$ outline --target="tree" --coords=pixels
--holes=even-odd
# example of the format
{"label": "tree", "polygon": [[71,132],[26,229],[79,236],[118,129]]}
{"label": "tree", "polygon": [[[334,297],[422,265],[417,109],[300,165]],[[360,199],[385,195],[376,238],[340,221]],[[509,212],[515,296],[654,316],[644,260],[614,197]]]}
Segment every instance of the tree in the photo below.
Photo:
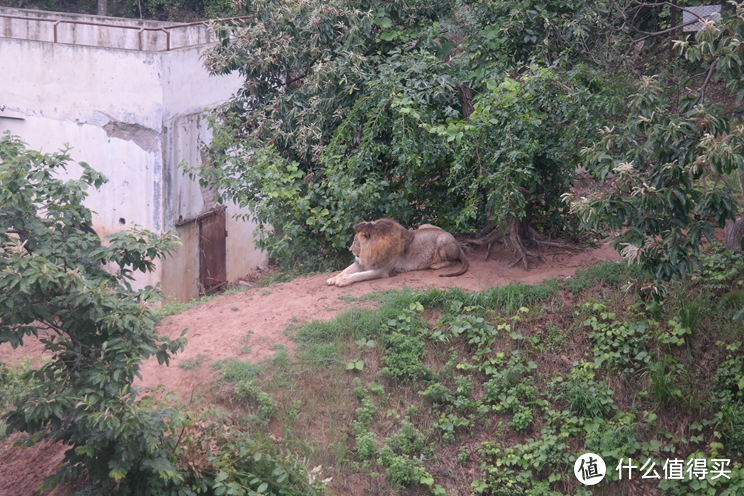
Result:
{"label": "tree", "polygon": [[[450,231],[481,231],[470,239],[476,243],[492,242],[508,223],[512,247],[528,267],[523,238],[534,243],[550,242],[529,225],[563,208],[558,200],[570,183],[577,144],[603,121],[603,112],[612,105],[601,79],[591,76],[585,67],[565,62],[571,55],[551,56],[567,47],[555,26],[564,26],[566,12],[591,12],[583,1],[575,8],[558,1],[532,6],[531,2],[472,2],[465,4],[444,0],[435,3],[310,1],[299,5],[282,0],[268,0],[244,6],[242,13],[256,16],[245,24],[216,27],[221,42],[207,54],[207,68],[221,75],[238,69],[246,78],[243,89],[212,121],[217,136],[212,147],[212,165],[199,168],[202,183],[216,188],[222,197],[250,207],[258,223],[258,245],[280,260],[304,260],[316,256],[331,264],[346,256],[350,226],[364,219],[391,216],[408,225],[433,222]],[[561,107],[539,93],[541,84],[549,86]],[[483,124],[499,136],[495,137],[477,129]],[[536,76],[549,65],[548,77]],[[469,118],[478,120],[478,126],[467,123]],[[504,122],[519,119],[506,129]]]}
{"label": "tree", "polygon": [[664,91],[657,77],[644,77],[637,86],[626,120],[606,129],[597,143],[583,151],[585,164],[597,177],[603,178],[610,172],[618,173],[618,189],[574,204],[574,208],[588,226],[595,227],[604,222],[615,228],[627,228],[614,243],[627,259],[639,261],[650,274],[661,280],[691,272],[694,268],[704,239],[712,240],[715,226],[723,227],[728,221],[727,248],[738,251],[744,231],[744,219],[733,223],[740,206],[729,190],[723,187],[723,175],[744,172],[744,131],[734,118],[742,109],[728,109],[710,100],[707,91],[711,81],[724,83],[727,90],[736,97],[737,106],[744,96],[744,60],[742,56],[744,29],[744,7],[733,2],[734,10],[721,20],[705,22],[702,30],[675,42],[676,49],[691,64],[702,69],[700,83],[681,96],[677,104]]}
{"label": "tree", "polygon": [[[158,392],[132,386],[143,360],[154,355],[162,365],[186,345],[185,332],[177,340],[157,337],[147,307],[161,295],[151,286],[135,292],[130,285],[133,271],[151,271],[157,259],[165,257],[178,242],[176,236],[134,229],[109,235],[103,244],[90,228],[92,212],[82,205],[89,187],[100,187],[107,179],[83,162],[81,179],[64,182],[55,177],[71,159],[65,150],[49,155],[28,151],[18,138],[6,133],[0,140],[0,343],[19,347],[30,334],[38,337],[54,358],[33,373],[31,390],[15,402],[16,409],[3,416],[10,430],[28,433],[22,444],[29,447],[45,439],[68,444],[61,469],[45,481],[46,488],[84,474],[89,479],[85,494],[122,495],[270,494],[307,496],[320,494],[322,483],[312,484],[302,463],[267,440],[254,439],[207,412],[199,415],[199,428],[194,426],[193,412],[184,413],[170,396],[158,400]],[[107,272],[102,265],[117,272]]]}
{"label": "tree", "polygon": [[[50,487],[86,472],[102,492],[137,490],[144,494],[146,488],[181,481],[178,469],[173,465],[174,431],[184,420],[175,408],[155,407],[152,396],[143,396],[132,384],[143,360],[153,355],[163,364],[187,342],[183,339],[157,338],[147,308],[159,295],[153,287],[133,291],[130,282],[134,271],[152,271],[155,260],[168,254],[178,242],[170,232],[162,235],[136,229],[109,235],[103,245],[96,234],[80,227],[91,224],[91,212],[83,204],[88,186],[99,187],[107,180],[83,162],[81,179],[63,182],[54,176],[71,160],[65,151],[48,155],[26,150],[21,140],[7,133],[0,138],[0,306],[0,344],[8,343],[16,349],[28,335],[38,336],[53,359],[32,373],[39,384],[15,404],[16,409],[5,416],[9,429],[28,433],[22,444],[29,447],[47,438],[70,445],[59,472],[47,480]],[[101,263],[117,269],[113,274],[103,270]]]}

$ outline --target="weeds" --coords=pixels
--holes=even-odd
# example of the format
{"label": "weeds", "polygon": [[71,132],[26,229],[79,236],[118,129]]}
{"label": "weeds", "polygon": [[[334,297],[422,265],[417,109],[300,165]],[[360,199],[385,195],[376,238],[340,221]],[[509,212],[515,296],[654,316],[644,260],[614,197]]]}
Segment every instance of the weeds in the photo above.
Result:
{"label": "weeds", "polygon": [[[700,299],[680,293],[701,283],[688,279],[687,285],[666,289],[666,304],[652,309],[634,293],[621,290],[629,278],[636,287],[645,287],[633,268],[611,262],[580,274],[563,288],[582,293],[584,303],[563,308],[555,302],[562,284],[554,281],[537,286],[513,285],[472,294],[460,290],[388,291],[358,298],[379,303],[376,310],[353,308],[329,322],[310,322],[293,328],[291,336],[296,343],[294,357],[282,346],[260,365],[231,360],[215,363],[220,382],[233,384],[232,399],[237,402],[253,435],[264,436],[269,422],[282,427],[282,446],[332,470],[340,488],[353,477],[379,492],[394,492],[403,487],[434,495],[468,486],[477,494],[499,495],[577,493],[572,461],[585,449],[603,456],[611,475],[602,485],[605,492],[618,483],[615,468],[621,459],[643,460],[668,454],[678,457],[725,455],[732,459],[731,480],[723,483],[734,495],[744,480],[739,452],[744,449],[744,380],[740,345],[730,340],[728,324],[712,335],[706,324],[720,315],[706,316]],[[716,345],[729,358],[718,358],[716,375],[690,364],[700,358],[699,346],[722,338]],[[450,479],[453,462],[480,470],[470,480]],[[671,495],[694,493],[687,482],[663,485]],[[442,312],[437,325],[430,325],[421,316],[426,307]],[[699,408],[693,413],[686,394],[696,394]],[[545,332],[530,334],[527,330],[542,326]],[[700,384],[712,384],[708,391],[696,391]],[[680,302],[671,316],[669,301]],[[674,433],[663,430],[675,424]]]}

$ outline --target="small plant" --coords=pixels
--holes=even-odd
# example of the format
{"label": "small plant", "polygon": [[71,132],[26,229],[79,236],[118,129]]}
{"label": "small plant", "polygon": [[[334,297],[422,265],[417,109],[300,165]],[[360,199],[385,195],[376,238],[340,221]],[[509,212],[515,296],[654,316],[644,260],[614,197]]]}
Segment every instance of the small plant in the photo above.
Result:
{"label": "small plant", "polygon": [[431,401],[436,405],[440,405],[448,402],[454,399],[454,396],[448,388],[440,383],[437,382],[428,386],[426,390],[421,393],[423,397],[427,398]]}
{"label": "small plant", "polygon": [[230,310],[234,311],[238,311],[239,309],[239,308],[234,306],[230,308],[232,309]]}
{"label": "small plant", "polygon": [[590,326],[593,330],[588,336],[594,343],[593,353],[596,366],[600,367],[605,361],[617,366],[622,372],[634,373],[640,365],[649,363],[651,359],[647,350],[647,345],[651,337],[649,330],[655,326],[654,321],[643,321],[630,323],[624,322],[615,322],[615,313],[606,312],[603,305],[595,303],[592,310],[599,315],[592,316],[584,322],[584,326]]}
{"label": "small plant", "polygon": [[470,425],[470,421],[465,418],[459,417],[455,414],[451,413],[446,415],[443,414],[437,421],[432,424],[432,427],[439,429],[443,432],[443,440],[446,442],[454,442],[455,438],[455,429],[459,427],[467,427]]}
{"label": "small plant", "polygon": [[657,362],[649,365],[648,370],[648,376],[653,395],[657,400],[661,406],[666,406],[670,401],[681,398],[682,394],[680,390],[674,386],[675,381],[682,366],[678,364],[673,356],[667,355]]}
{"label": "small plant", "polygon": [[191,370],[196,368],[202,365],[202,361],[198,358],[196,358],[189,360],[185,360],[178,364],[179,368],[183,370]]}
{"label": "small plant", "polygon": [[727,251],[721,242],[713,242],[709,248],[712,254],[708,255],[701,255],[700,260],[703,268],[700,273],[692,276],[692,280],[715,290],[729,289],[731,285],[729,281],[744,272],[744,255],[741,253],[734,253]]}
{"label": "small plant", "polygon": [[533,420],[533,416],[532,411],[528,408],[523,406],[519,406],[516,411],[512,420],[508,425],[517,432],[521,432],[527,429]]}
{"label": "small plant", "polygon": [[687,302],[683,301],[680,305],[679,312],[679,321],[680,325],[690,330],[691,335],[694,333],[703,316],[703,308],[695,302]]}
{"label": "small plant", "polygon": [[[466,313],[446,314],[440,322],[439,326],[447,326],[442,330],[437,330],[432,333],[431,338],[439,341],[446,342],[452,337],[464,336],[469,344],[475,349],[488,347],[494,342],[498,334],[497,330],[487,322],[484,318],[473,314],[480,307],[465,307],[462,311]],[[455,301],[452,305],[451,311],[456,312],[460,311],[461,303]]]}
{"label": "small plant", "polygon": [[407,417],[401,423],[401,427],[397,433],[386,439],[386,445],[390,447],[395,453],[412,456],[419,456],[424,450],[426,438],[419,430],[415,428]]}
{"label": "small plant", "polygon": [[353,359],[349,361],[346,365],[346,370],[356,371],[360,371],[363,370],[364,366],[364,360],[360,358],[356,358],[358,359]]}
{"label": "small plant", "polygon": [[382,370],[382,374],[396,381],[411,381],[417,379],[431,376],[431,371],[423,365],[423,361],[425,349],[425,344],[423,340],[416,336],[405,335],[398,332],[392,332],[384,338],[386,349],[384,359],[385,366]]}
{"label": "small plant", "polygon": [[462,446],[459,451],[457,457],[458,461],[461,465],[465,465],[467,462],[471,454],[471,452],[467,447],[463,446]]}
{"label": "small plant", "polygon": [[267,289],[261,292],[261,296],[266,296],[272,294],[272,291],[271,291]]}
{"label": "small plant", "polygon": [[194,359],[181,361],[178,366],[183,370],[192,370],[199,367],[203,364],[203,361],[209,358],[207,355],[199,353]]}
{"label": "small plant", "polygon": [[272,349],[276,352],[271,358],[271,364],[280,369],[287,369],[289,365],[289,351],[285,345],[281,343],[276,343],[272,345]]}
{"label": "small plant", "polygon": [[287,417],[290,423],[294,422],[298,417],[301,410],[304,405],[304,401],[300,400],[294,400],[291,404],[287,411]]}
{"label": "small plant", "polygon": [[376,344],[374,340],[371,339],[361,338],[355,342],[356,345],[361,348],[365,347],[368,348],[375,348]]}
{"label": "small plant", "polygon": [[242,361],[232,358],[215,361],[211,366],[213,370],[220,371],[220,380],[236,384],[242,381],[252,379],[262,374],[263,369],[260,365],[247,361]]}
{"label": "small plant", "polygon": [[257,407],[257,413],[256,417],[258,425],[266,425],[276,412],[278,407],[277,403],[270,394],[261,390],[260,387],[251,380],[244,380],[237,385],[233,393],[233,398],[237,400],[247,400],[255,403]]}
{"label": "small plant", "polygon": [[368,430],[371,424],[372,419],[377,411],[377,406],[369,397],[363,397],[361,400],[361,406],[356,410],[357,418],[353,424],[353,430],[356,436]]}
{"label": "small plant", "polygon": [[594,373],[591,367],[587,365],[573,368],[565,381],[560,376],[555,378],[550,386],[553,392],[553,397],[565,402],[571,411],[579,415],[587,417],[603,417],[618,408],[612,399],[613,391],[603,382],[595,382]]}
{"label": "small plant", "polygon": [[360,460],[364,461],[374,459],[377,453],[377,441],[376,436],[372,433],[368,431],[362,433],[356,437],[357,449],[357,453]]}
{"label": "small plant", "polygon": [[378,465],[386,467],[386,476],[391,483],[397,485],[409,486],[414,483],[421,484],[428,480],[429,476],[419,460],[402,455],[395,455],[392,449],[386,445],[380,451],[377,460]]}

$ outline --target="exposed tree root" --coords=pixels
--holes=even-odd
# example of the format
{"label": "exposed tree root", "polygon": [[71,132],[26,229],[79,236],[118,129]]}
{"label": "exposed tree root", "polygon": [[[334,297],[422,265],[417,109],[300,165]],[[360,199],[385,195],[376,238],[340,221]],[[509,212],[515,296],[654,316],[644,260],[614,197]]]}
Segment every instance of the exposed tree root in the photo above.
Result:
{"label": "exposed tree root", "polygon": [[504,243],[512,252],[517,255],[517,259],[509,266],[513,267],[522,261],[526,270],[530,269],[529,257],[541,259],[547,266],[551,265],[541,253],[530,248],[554,247],[575,250],[580,250],[578,246],[567,243],[553,241],[549,237],[535,231],[525,219],[521,221],[515,217],[509,217],[504,231],[503,225],[498,225],[490,219],[482,229],[474,234],[457,233],[456,238],[460,243],[477,247],[483,245],[487,246],[485,261],[489,258],[492,246],[496,242]]}

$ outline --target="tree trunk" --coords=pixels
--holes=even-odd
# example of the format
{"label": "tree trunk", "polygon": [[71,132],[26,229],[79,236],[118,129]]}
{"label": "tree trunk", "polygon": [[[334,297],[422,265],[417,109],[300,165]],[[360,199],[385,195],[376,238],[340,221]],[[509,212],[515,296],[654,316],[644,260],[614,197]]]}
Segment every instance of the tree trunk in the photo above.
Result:
{"label": "tree trunk", "polygon": [[102,16],[106,16],[107,14],[107,4],[108,0],[97,0],[97,15]]}
{"label": "tree trunk", "polygon": [[[744,216],[734,222],[730,220],[726,220],[725,232],[725,239],[724,243],[727,250],[733,252],[741,252],[741,242],[744,237]],[[740,189],[742,193],[742,197],[744,198],[744,172],[738,177]]]}
{"label": "tree trunk", "polygon": [[474,109],[472,101],[472,97],[471,88],[463,85],[459,87],[461,93],[462,109],[463,120],[468,120]]}

